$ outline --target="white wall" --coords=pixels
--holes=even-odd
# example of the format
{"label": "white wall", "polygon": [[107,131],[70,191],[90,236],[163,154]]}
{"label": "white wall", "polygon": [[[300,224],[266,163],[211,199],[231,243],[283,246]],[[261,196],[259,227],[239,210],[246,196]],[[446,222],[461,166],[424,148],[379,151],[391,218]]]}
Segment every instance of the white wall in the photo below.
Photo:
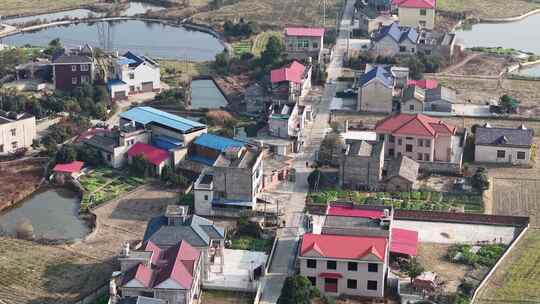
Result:
{"label": "white wall", "polygon": [[[524,165],[528,164],[531,156],[531,152],[529,148],[505,147],[497,147],[491,146],[475,145],[475,162],[498,163],[516,164],[520,164]],[[505,150],[505,158],[497,158],[497,150]],[[525,152],[525,159],[521,160],[517,158],[517,152]]]}
{"label": "white wall", "polygon": [[[126,65],[122,66],[116,66],[115,69],[118,78],[128,84],[128,89],[130,85],[131,86],[135,86],[135,91],[141,91],[141,84],[145,82],[153,82],[153,89],[158,89],[161,87],[160,82],[160,68],[158,67],[151,66],[145,62],[138,66],[134,69],[126,68]],[[134,73],[134,79],[130,79],[129,74]]]}
{"label": "white wall", "polygon": [[[4,145],[3,146],[3,152],[0,148],[0,154],[6,154],[14,151],[19,148],[27,148],[31,146],[33,141],[36,137],[36,124],[35,117],[31,117],[29,118],[15,121],[8,123],[0,124],[0,146]],[[15,134],[13,137],[11,130],[15,128]],[[14,150],[13,143],[16,142],[16,147]]]}

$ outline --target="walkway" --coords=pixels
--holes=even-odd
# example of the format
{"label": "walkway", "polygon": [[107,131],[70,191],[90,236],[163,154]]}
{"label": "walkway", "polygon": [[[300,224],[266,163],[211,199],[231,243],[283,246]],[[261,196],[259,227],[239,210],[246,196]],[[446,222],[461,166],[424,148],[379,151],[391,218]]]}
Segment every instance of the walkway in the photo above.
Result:
{"label": "walkway", "polygon": [[290,200],[284,205],[285,211],[284,219],[287,226],[278,231],[276,248],[271,263],[268,274],[265,278],[263,291],[260,302],[264,304],[273,304],[277,302],[285,279],[288,275],[293,274],[295,270],[294,263],[297,252],[299,238],[304,232],[303,226],[305,201],[308,190],[307,178],[311,170],[305,166],[306,161],[313,162],[322,141],[329,127],[329,106],[336,89],[334,82],[339,75],[345,54],[355,0],[347,0],[340,26],[339,34],[331,61],[327,67],[328,77],[321,102],[313,107],[318,111],[315,120],[310,126],[306,127],[304,153],[296,158],[293,165],[296,170],[296,181],[292,190]]}

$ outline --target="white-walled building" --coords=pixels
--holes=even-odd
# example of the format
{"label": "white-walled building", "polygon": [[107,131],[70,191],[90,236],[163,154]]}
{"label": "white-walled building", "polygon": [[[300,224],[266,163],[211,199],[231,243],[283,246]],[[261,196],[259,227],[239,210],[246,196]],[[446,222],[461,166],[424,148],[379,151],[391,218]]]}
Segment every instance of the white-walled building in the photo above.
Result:
{"label": "white-walled building", "polygon": [[526,165],[530,163],[531,159],[533,144],[533,130],[527,129],[523,125],[518,128],[497,128],[486,125],[486,127],[480,127],[476,128],[475,139],[475,161],[485,163],[501,163],[522,165]]}
{"label": "white-walled building", "polygon": [[125,99],[130,95],[146,92],[158,91],[161,89],[160,78],[160,67],[158,63],[152,59],[146,56],[139,56],[129,52],[128,52],[115,60],[113,64],[114,68],[114,77],[107,83],[112,100],[120,100]]}
{"label": "white-walled building", "polygon": [[14,152],[21,148],[27,148],[31,146],[35,138],[36,140],[36,124],[35,117],[27,113],[19,114],[12,112],[8,112],[0,111],[0,155]]}

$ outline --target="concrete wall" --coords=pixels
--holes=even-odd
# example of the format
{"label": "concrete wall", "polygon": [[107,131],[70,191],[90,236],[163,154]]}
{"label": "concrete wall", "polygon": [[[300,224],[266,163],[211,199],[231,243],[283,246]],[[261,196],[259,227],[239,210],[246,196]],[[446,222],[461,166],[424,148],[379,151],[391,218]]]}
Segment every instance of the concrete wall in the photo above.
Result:
{"label": "concrete wall", "polygon": [[[530,160],[531,154],[531,148],[505,147],[500,147],[479,145],[475,145],[475,162],[496,163],[515,164],[524,165],[528,165]],[[497,150],[501,150],[505,151],[505,158],[497,158]],[[525,152],[525,159],[518,159],[517,156],[518,152]]]}
{"label": "concrete wall", "polygon": [[280,118],[272,118],[272,116],[269,120],[269,130],[271,135],[274,136],[282,138],[289,138],[289,132],[288,134],[289,126],[289,120]]}
{"label": "concrete wall", "polygon": [[[316,277],[316,285],[321,292],[325,293],[325,279],[319,277],[319,273],[338,273],[342,275],[342,278],[338,279],[338,293],[327,293],[331,295],[338,295],[342,294],[351,295],[371,297],[384,297],[384,282],[386,270],[386,265],[380,262],[377,258],[373,257],[366,258],[365,260],[351,260],[349,261],[358,263],[358,267],[357,271],[348,271],[348,264],[349,260],[338,260],[336,270],[327,270],[327,261],[332,260],[332,259],[313,257],[299,257],[300,269],[300,274],[309,277]],[[367,280],[372,280],[377,281],[377,290],[367,290]],[[352,279],[357,280],[357,289],[351,289],[347,288],[347,279]],[[374,263],[378,264],[378,272],[368,272],[368,263]],[[307,268],[307,259],[315,259],[317,262],[316,268]]]}
{"label": "concrete wall", "polygon": [[382,176],[382,170],[384,163],[384,153],[381,152],[378,158],[349,155],[342,155],[340,162],[340,184],[342,187],[356,189],[361,186],[377,187]]}
{"label": "concrete wall", "polygon": [[[411,113],[413,114],[418,113],[422,113],[423,111],[423,103],[420,101],[416,99],[412,98],[401,103],[401,112],[404,113]],[[411,110],[411,106],[413,107]]]}
{"label": "concrete wall", "polygon": [[395,177],[388,178],[385,182],[385,191],[391,192],[400,191],[410,191],[415,189],[415,183],[411,183],[411,182],[399,176],[393,176]]}
{"label": "concrete wall", "polygon": [[[400,43],[397,42],[390,37],[388,35],[382,39],[376,42],[372,43],[372,47],[370,51],[375,55],[385,56],[392,57],[398,55],[411,55],[417,52],[417,45],[409,40],[406,40]],[[404,51],[400,51],[400,46],[406,47]]]}
{"label": "concrete wall", "polygon": [[433,30],[435,25],[435,9],[425,9],[426,14],[423,17],[420,13],[422,9],[414,8],[408,8],[400,7],[398,10],[399,21],[401,26],[418,27],[421,21],[426,22],[424,28],[431,30]]}
{"label": "concrete wall", "polygon": [[392,224],[393,228],[401,228],[415,230],[419,232],[419,242],[425,242],[451,244],[458,243],[473,243],[487,241],[495,241],[507,244],[511,242],[515,235],[519,232],[519,228],[511,226],[501,226],[474,224],[453,223],[422,221],[400,220],[394,220]]}
{"label": "concrete wall", "polygon": [[373,80],[363,87],[360,88],[358,95],[358,111],[377,112],[388,113],[392,112],[393,89],[385,86],[378,80]]}
{"label": "concrete wall", "polygon": [[[36,121],[34,116],[29,118],[19,120],[8,123],[0,124],[0,154],[6,154],[14,151],[20,148],[29,148],[32,144],[33,140],[36,139]],[[14,129],[15,135],[11,134]]]}

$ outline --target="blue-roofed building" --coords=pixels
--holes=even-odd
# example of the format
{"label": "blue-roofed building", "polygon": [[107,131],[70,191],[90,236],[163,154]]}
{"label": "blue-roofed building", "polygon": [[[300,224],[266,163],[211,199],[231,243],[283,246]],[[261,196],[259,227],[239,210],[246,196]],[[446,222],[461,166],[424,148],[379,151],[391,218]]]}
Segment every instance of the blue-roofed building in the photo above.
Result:
{"label": "blue-roofed building", "polygon": [[160,77],[160,67],[158,63],[149,57],[135,54],[131,52],[128,52],[123,55],[113,60],[113,80],[120,80],[125,84],[119,85],[121,84],[108,85],[110,94],[113,101],[127,99],[128,96],[140,93],[153,92],[157,92],[161,90]]}
{"label": "blue-roofed building", "polygon": [[408,76],[408,69],[404,68],[384,66],[367,66],[366,71],[358,80],[358,97],[357,110],[369,112],[392,113],[394,106],[394,97],[399,94],[399,90],[395,90],[406,83]]}
{"label": "blue-roofed building", "polygon": [[398,22],[395,22],[389,25],[383,26],[377,31],[372,34],[370,52],[376,56],[383,56],[392,57],[398,55],[409,55],[417,53],[419,40],[421,34],[415,28],[404,26],[400,26]]}

